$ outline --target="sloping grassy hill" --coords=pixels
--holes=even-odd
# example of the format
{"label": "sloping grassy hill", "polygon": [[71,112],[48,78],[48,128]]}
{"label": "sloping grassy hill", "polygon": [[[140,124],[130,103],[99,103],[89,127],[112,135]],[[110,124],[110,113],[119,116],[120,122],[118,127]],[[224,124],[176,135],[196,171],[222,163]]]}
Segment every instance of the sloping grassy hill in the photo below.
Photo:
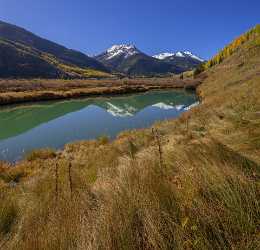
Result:
{"label": "sloping grassy hill", "polygon": [[201,104],[183,115],[180,119],[158,123],[151,129],[125,132],[119,136],[117,140],[110,142],[104,137],[96,141],[83,142],[67,145],[64,151],[56,153],[48,149],[32,153],[25,161],[12,168],[2,163],[0,175],[0,246],[6,249],[197,249],[259,249],[260,245],[259,234],[260,202],[259,187],[260,144],[260,103],[259,99],[260,87],[260,45],[256,42],[259,38],[259,34],[237,47],[235,51],[220,63],[211,67],[203,72],[205,79],[198,91],[201,98]]}
{"label": "sloping grassy hill", "polygon": [[66,62],[67,64],[71,64],[81,68],[89,68],[94,69],[100,71],[106,71],[106,67],[94,59],[78,51],[72,50],[74,49],[69,49],[63,46],[38,36],[29,31],[15,25],[10,24],[2,21],[0,21],[0,38],[11,41],[15,43],[23,44],[28,47],[33,48],[44,53],[53,55],[55,57],[60,61]]}
{"label": "sloping grassy hill", "polygon": [[77,78],[86,78],[95,77],[99,78],[106,77],[110,77],[110,74],[97,70],[89,68],[82,68],[64,61],[62,61],[55,57],[54,55],[42,52],[32,47],[27,46],[21,43],[15,42],[8,40],[1,39],[1,34],[0,37],[0,78],[35,78],[37,77],[51,79],[60,78],[64,79]]}
{"label": "sloping grassy hill", "polygon": [[20,77],[36,77],[40,75],[44,78],[56,78],[62,75],[62,71],[42,58],[39,52],[25,46],[21,44],[14,43],[6,40],[0,39],[0,52],[1,56],[0,61],[0,77],[4,78],[12,76],[13,78]]}
{"label": "sloping grassy hill", "polygon": [[218,53],[211,59],[198,67],[196,73],[200,73],[214,66],[219,64],[232,55],[238,50],[242,48],[245,43],[249,43],[249,46],[255,45],[258,46],[260,45],[260,23],[253,28],[244,34],[237,38],[228,45]]}
{"label": "sloping grassy hill", "polygon": [[102,64],[96,60],[80,52],[66,48],[60,45],[42,38],[20,27],[0,21],[0,78],[32,78],[36,77],[43,78],[77,78],[100,77],[109,77],[107,68]]}

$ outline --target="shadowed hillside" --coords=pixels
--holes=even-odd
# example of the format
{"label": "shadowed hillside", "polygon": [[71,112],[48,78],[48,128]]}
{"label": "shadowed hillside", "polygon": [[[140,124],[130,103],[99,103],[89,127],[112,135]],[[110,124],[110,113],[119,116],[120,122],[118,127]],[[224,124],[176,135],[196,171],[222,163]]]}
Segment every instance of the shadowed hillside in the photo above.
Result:
{"label": "shadowed hillside", "polygon": [[94,59],[89,57],[82,53],[74,50],[68,49],[55,43],[39,37],[28,31],[22,28],[0,21],[0,77],[5,78],[9,77],[14,78],[31,78],[35,77],[48,78],[76,78],[99,77],[110,76],[103,72],[108,72],[105,66]]}

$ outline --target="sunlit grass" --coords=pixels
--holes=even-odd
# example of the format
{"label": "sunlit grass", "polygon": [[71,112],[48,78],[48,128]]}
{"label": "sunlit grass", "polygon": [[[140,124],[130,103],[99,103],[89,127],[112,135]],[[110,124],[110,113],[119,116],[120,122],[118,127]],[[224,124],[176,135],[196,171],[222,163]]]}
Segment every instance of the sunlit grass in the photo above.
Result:
{"label": "sunlit grass", "polygon": [[207,78],[198,90],[202,100],[200,105],[182,115],[179,119],[161,122],[154,125],[154,129],[137,130],[122,132],[114,142],[104,136],[94,141],[84,141],[67,145],[61,153],[50,150],[34,151],[27,159],[13,167],[3,164],[0,170],[0,247],[3,242],[6,249],[148,249],[260,249],[259,233],[260,203],[259,195],[260,161],[259,98],[260,88],[258,70],[260,63],[259,57],[260,51],[259,47],[248,47],[245,42],[245,52],[231,55],[229,59],[207,72]]}

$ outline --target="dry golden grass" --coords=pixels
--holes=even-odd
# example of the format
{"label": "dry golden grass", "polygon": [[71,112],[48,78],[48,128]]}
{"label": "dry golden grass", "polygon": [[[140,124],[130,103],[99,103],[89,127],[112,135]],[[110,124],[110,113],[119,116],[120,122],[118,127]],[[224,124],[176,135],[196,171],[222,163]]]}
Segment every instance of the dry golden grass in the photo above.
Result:
{"label": "dry golden grass", "polygon": [[[154,132],[150,129],[128,131],[120,134],[116,140],[110,142],[104,137],[94,141],[84,141],[67,145],[62,152],[57,152],[55,157],[51,154],[34,153],[34,157],[19,163],[13,168],[2,163],[0,173],[0,249],[14,250],[51,249],[181,249],[260,249],[259,233],[260,227],[260,119],[259,115],[260,107],[259,95],[260,91],[260,47],[246,42],[242,48],[221,64],[210,69],[205,80],[198,90],[202,101],[200,105],[184,114],[179,119],[162,122],[154,125]],[[8,176],[23,176],[18,178]]]}
{"label": "dry golden grass", "polygon": [[120,79],[108,79],[98,80],[94,79],[90,80],[52,80],[54,79],[46,80],[41,79],[23,80],[0,80],[0,105],[25,102],[34,101],[39,101],[61,99],[77,98],[81,97],[107,95],[124,94],[129,93],[144,92],[149,90],[158,89],[183,88],[193,88],[193,89],[201,83],[201,79],[188,79],[183,81],[175,77],[170,78],[154,78]]}

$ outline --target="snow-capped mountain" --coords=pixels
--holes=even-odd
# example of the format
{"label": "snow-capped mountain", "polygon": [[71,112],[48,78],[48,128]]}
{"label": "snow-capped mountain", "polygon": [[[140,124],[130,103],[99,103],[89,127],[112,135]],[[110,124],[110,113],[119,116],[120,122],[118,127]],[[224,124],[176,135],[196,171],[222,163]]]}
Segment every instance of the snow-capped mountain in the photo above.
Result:
{"label": "snow-capped mountain", "polygon": [[163,53],[156,55],[152,56],[155,58],[166,63],[172,64],[173,65],[181,69],[183,71],[182,72],[194,69],[195,68],[199,65],[204,62],[204,60],[198,56],[195,55],[189,51],[179,51],[175,53],[168,53],[170,52]]}
{"label": "snow-capped mountain", "polygon": [[174,53],[170,53],[166,52],[167,53],[161,53],[157,55],[154,55],[153,57],[160,60],[165,60],[163,59],[176,55]]}
{"label": "snow-capped mountain", "polygon": [[189,56],[194,59],[198,60],[202,62],[206,61],[205,60],[195,55],[188,51],[185,51],[184,54],[184,56]]}
{"label": "snow-capped mountain", "polygon": [[179,73],[181,70],[173,65],[162,61],[152,57],[142,52],[133,45],[127,44],[123,44],[119,45],[115,45],[108,49],[103,53],[94,58],[106,65],[106,66],[112,70],[115,71],[130,75],[151,75],[171,73]]}
{"label": "snow-capped mountain", "polygon": [[195,68],[204,61],[204,60],[188,51],[173,53],[168,52],[153,56],[149,56],[141,51],[135,46],[131,44],[122,44],[120,45],[114,45],[103,53],[94,57],[99,61],[109,68],[110,70],[115,71],[129,75],[154,75],[172,73],[181,73],[185,71],[190,70]]}
{"label": "snow-capped mountain", "polygon": [[95,56],[95,58],[105,64],[114,64],[110,66],[114,66],[115,62],[121,61],[125,60],[130,57],[141,53],[134,45],[128,44],[123,44],[119,45],[114,45],[108,49],[104,52],[99,55]]}
{"label": "snow-capped mountain", "polygon": [[152,56],[155,58],[160,59],[158,60],[163,60],[174,57],[182,57],[182,58],[186,57],[191,58],[197,60],[201,62],[205,61],[204,60],[190,52],[191,51],[183,51],[185,52],[180,51],[179,52],[173,53],[168,53],[170,52],[163,53],[156,55]]}
{"label": "snow-capped mountain", "polygon": [[127,58],[136,54],[139,54],[140,52],[134,45],[126,44],[127,45],[121,44],[123,45],[114,45],[106,51],[106,56],[105,60],[109,60],[115,57],[120,56],[124,56],[124,58]]}

